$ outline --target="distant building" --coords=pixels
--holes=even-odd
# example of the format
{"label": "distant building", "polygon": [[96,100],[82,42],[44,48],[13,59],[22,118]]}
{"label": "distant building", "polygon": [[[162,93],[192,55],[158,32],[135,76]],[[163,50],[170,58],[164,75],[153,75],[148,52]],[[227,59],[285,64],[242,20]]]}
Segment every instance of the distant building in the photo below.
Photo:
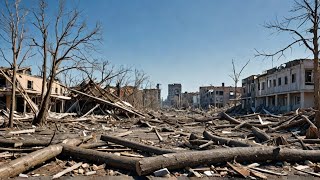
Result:
{"label": "distant building", "polygon": [[184,92],[186,93],[182,93],[181,98],[181,107],[185,108],[192,107],[190,108],[196,107],[200,107],[198,106],[198,102],[199,102],[197,97],[199,97],[199,93],[197,92]]}
{"label": "distant building", "polygon": [[[230,104],[232,100],[236,99],[234,91],[235,91],[235,87],[230,86],[226,87],[223,82],[222,85],[223,86],[206,86],[200,87],[199,91],[200,99],[200,107],[206,109],[210,107],[216,107],[218,108],[223,107]],[[237,91],[237,95],[240,95],[242,87],[238,87],[236,91]]]}
{"label": "distant building", "polygon": [[193,97],[193,107],[195,108],[199,108],[200,106],[200,96],[198,91]]}
{"label": "distant building", "polygon": [[251,107],[255,107],[255,80],[257,79],[257,75],[252,75],[242,80],[242,87],[241,100],[242,108],[247,109],[249,110]]}
{"label": "distant building", "polygon": [[172,107],[177,107],[175,108],[181,107],[181,96],[182,88],[181,84],[180,84],[174,83],[176,84],[169,84],[168,87],[168,98],[167,96],[168,105]]}
{"label": "distant building", "polygon": [[146,108],[155,109],[159,109],[161,106],[161,93],[160,84],[157,84],[157,85],[156,89],[143,89],[143,107]]}
{"label": "distant building", "polygon": [[159,109],[161,106],[161,94],[160,83],[159,85],[158,83],[156,88],[144,89],[140,89],[136,87],[132,86],[127,86],[121,87],[120,91],[115,87],[109,87],[105,89],[110,92],[122,100],[127,102],[131,104],[133,106],[138,109],[146,108],[153,109]]}
{"label": "distant building", "polygon": [[[254,96],[251,90],[251,98],[254,97],[253,102],[251,102],[249,106],[256,107],[265,107],[271,110],[283,112],[288,111],[294,110],[298,108],[306,108],[314,106],[314,97],[313,64],[313,60],[307,59],[300,59],[296,60],[290,61],[278,67],[270,69],[260,75],[257,75],[254,81]],[[244,91],[242,95],[242,100],[249,99],[248,91]],[[250,84],[246,82],[247,78],[242,81],[247,85]],[[253,86],[252,81],[249,83]],[[243,101],[244,103],[248,101]]]}

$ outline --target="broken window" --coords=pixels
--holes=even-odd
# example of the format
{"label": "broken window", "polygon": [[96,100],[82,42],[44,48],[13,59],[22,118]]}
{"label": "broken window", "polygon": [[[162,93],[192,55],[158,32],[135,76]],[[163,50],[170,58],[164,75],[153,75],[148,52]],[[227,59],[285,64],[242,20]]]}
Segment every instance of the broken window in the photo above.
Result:
{"label": "broken window", "polygon": [[312,70],[305,70],[305,84],[308,85],[313,85],[313,77]]}
{"label": "broken window", "polygon": [[285,83],[284,81],[284,84],[288,84],[288,77],[286,75],[284,78]]}
{"label": "broken window", "polygon": [[265,88],[265,82],[262,82],[262,85],[261,90],[264,90]]}
{"label": "broken window", "polygon": [[55,93],[58,93],[58,88],[55,88]]}
{"label": "broken window", "polygon": [[6,87],[6,80],[4,78],[0,78],[0,87]]}
{"label": "broken window", "polygon": [[258,83],[258,90],[260,90],[260,83]]}
{"label": "broken window", "polygon": [[278,80],[278,86],[281,86],[281,77],[279,77]]}
{"label": "broken window", "polygon": [[223,91],[219,91],[219,95],[223,95]]}
{"label": "broken window", "polygon": [[273,82],[273,86],[276,87],[276,79],[274,79]]}
{"label": "broken window", "polygon": [[294,83],[296,82],[296,74],[295,73],[291,75],[291,82]]}
{"label": "broken window", "polygon": [[33,89],[33,81],[28,80],[27,83],[27,89]]}
{"label": "broken window", "polygon": [[295,105],[299,105],[300,103],[300,96],[296,96],[295,99]]}

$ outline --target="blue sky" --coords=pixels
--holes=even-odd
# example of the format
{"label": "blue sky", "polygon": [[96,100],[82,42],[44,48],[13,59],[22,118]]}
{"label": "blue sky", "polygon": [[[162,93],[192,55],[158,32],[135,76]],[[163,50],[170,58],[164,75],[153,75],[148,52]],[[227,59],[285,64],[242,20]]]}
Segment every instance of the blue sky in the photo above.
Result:
{"label": "blue sky", "polygon": [[[279,35],[271,34],[271,31],[263,27],[264,23],[287,16],[294,1],[282,0],[199,0],[93,0],[88,1],[79,0],[78,5],[83,11],[84,17],[92,24],[97,21],[101,22],[103,26],[103,43],[100,48],[101,54],[96,55],[106,58],[113,64],[131,66],[142,69],[149,75],[152,82],[161,84],[163,97],[167,97],[167,87],[169,83],[181,83],[184,92],[198,91],[199,86],[211,85],[221,85],[222,81],[227,85],[233,85],[232,79],[228,76],[232,73],[232,59],[240,66],[250,59],[250,63],[243,72],[242,78],[253,74],[257,74],[272,67],[271,60],[263,60],[263,58],[254,58],[255,49],[271,52],[278,50],[292,40],[291,36],[283,34]],[[274,65],[278,65],[287,61],[308,56],[304,48],[295,48],[292,53],[288,52],[286,57],[279,60],[274,60]],[[49,3],[51,7],[56,5],[54,1]]]}

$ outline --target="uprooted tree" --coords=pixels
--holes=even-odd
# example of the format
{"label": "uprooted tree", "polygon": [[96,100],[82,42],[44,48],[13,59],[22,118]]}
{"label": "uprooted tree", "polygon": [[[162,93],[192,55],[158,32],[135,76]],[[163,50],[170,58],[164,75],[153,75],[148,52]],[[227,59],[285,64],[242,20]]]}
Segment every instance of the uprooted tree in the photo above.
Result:
{"label": "uprooted tree", "polygon": [[25,26],[28,13],[26,9],[20,6],[20,0],[11,1],[7,0],[3,2],[5,3],[4,9],[1,10],[0,21],[0,37],[6,45],[1,47],[0,46],[1,58],[11,65],[12,75],[11,83],[12,81],[11,98],[10,110],[9,119],[9,127],[13,127],[13,114],[15,109],[16,101],[16,90],[17,86],[16,82],[17,76],[17,70],[25,60],[32,56],[30,47],[27,42],[28,40],[26,29],[27,30],[26,26]]}
{"label": "uprooted tree", "polygon": [[[72,69],[78,69],[85,68],[88,62],[91,67],[90,59],[86,57],[90,52],[88,51],[94,51],[96,43],[101,41],[101,25],[98,23],[89,31],[86,22],[82,19],[80,10],[79,12],[76,8],[70,10],[66,9],[65,1],[61,0],[59,3],[58,9],[53,21],[43,21],[49,24],[47,30],[48,39],[46,39],[48,46],[47,48],[48,56],[51,60],[48,65],[50,70],[47,81],[47,89],[44,93],[44,97],[41,101],[39,112],[35,117],[32,124],[40,124],[44,123],[47,116],[52,88],[53,85],[56,78],[59,73]],[[41,31],[41,23],[38,29],[42,36],[45,31]],[[43,48],[44,42],[40,42],[39,48]],[[41,19],[41,10],[40,13],[34,15]],[[44,41],[43,37],[40,41]],[[47,56],[43,56],[44,59]]]}
{"label": "uprooted tree", "polygon": [[269,58],[280,57],[284,56],[285,51],[290,49],[296,45],[300,46],[304,46],[308,51],[312,53],[314,62],[314,74],[313,72],[314,80],[314,107],[316,110],[315,120],[317,128],[320,128],[320,84],[319,53],[319,37],[318,33],[319,25],[319,8],[320,4],[319,0],[302,0],[298,1],[295,1],[295,4],[292,10],[290,11],[293,15],[284,19],[282,22],[276,21],[273,23],[268,23],[264,26],[269,29],[273,29],[280,33],[284,32],[291,34],[295,39],[283,48],[273,53],[269,53],[261,52],[257,51],[257,56],[263,56]]}

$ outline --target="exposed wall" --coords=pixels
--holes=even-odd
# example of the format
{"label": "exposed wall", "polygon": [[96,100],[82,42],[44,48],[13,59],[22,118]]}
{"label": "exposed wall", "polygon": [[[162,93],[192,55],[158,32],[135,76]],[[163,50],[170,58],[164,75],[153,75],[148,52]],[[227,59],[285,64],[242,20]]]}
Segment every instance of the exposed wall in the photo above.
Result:
{"label": "exposed wall", "polygon": [[304,107],[313,107],[314,105],[314,94],[309,92],[303,94],[305,95],[304,98]]}
{"label": "exposed wall", "polygon": [[144,108],[157,109],[159,109],[161,104],[160,93],[161,90],[159,89],[144,89],[143,92],[143,104]]}
{"label": "exposed wall", "polygon": [[[26,74],[18,74],[17,78],[19,81],[22,87],[28,91],[26,92],[33,93],[41,93],[42,82],[42,78],[40,77],[30,75]],[[59,95],[64,95],[66,91],[66,88],[65,88],[58,83],[59,82],[54,82],[53,85],[52,90],[52,94]],[[29,80],[32,84],[32,88],[28,88],[28,82]],[[11,87],[11,85],[8,81],[6,86]]]}

